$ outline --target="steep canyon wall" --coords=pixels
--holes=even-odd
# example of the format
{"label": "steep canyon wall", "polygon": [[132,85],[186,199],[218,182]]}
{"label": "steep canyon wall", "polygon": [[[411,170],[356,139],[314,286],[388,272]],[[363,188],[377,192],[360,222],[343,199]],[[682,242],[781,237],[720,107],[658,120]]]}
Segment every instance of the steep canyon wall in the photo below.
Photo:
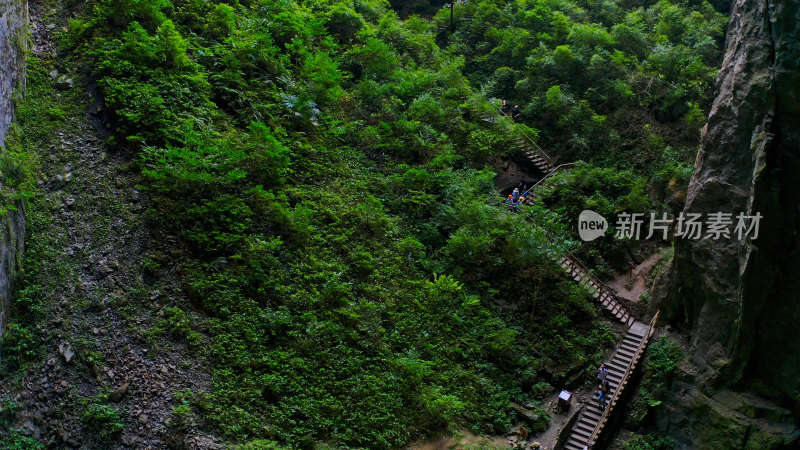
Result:
{"label": "steep canyon wall", "polygon": [[[5,140],[13,115],[13,96],[24,87],[25,61],[28,36],[28,6],[26,0],[0,0],[0,147],[5,146]],[[9,306],[9,300],[13,287],[13,282],[18,262],[24,246],[24,235],[26,222],[23,202],[17,202],[9,212],[0,218],[0,337],[2,337]]]}
{"label": "steep canyon wall", "polygon": [[703,133],[684,212],[761,214],[759,237],[754,240],[721,239],[677,240],[672,266],[653,292],[665,319],[691,335],[691,362],[660,412],[659,424],[687,446],[695,448],[780,448],[797,439],[796,419],[800,410],[800,205],[800,0],[736,0],[732,6],[724,60],[717,80],[716,97]]}

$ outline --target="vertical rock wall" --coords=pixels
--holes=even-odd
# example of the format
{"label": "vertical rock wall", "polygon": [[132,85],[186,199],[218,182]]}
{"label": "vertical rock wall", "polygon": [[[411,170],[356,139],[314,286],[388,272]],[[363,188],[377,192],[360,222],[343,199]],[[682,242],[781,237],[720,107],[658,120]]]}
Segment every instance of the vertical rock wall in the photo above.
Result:
{"label": "vertical rock wall", "polygon": [[28,16],[26,0],[0,0],[0,144],[4,143],[5,137],[12,119],[13,110],[12,105],[12,96],[16,88],[20,85],[24,85],[24,60],[28,37],[27,32]]}
{"label": "vertical rock wall", "polygon": [[[793,425],[774,430],[774,440],[747,441],[765,429],[757,422],[795,422],[800,410],[800,211],[800,0],[736,0],[732,7],[725,55],[717,83],[717,94],[701,139],[701,145],[687,197],[685,212],[761,213],[759,239],[741,242],[734,239],[677,241],[674,261],[659,302],[664,318],[691,334],[693,365],[662,417],[662,426],[697,448],[716,448],[708,440],[715,435],[719,448],[781,448]],[[772,410],[770,420],[740,412],[761,410]],[[749,407],[768,398],[770,407]],[[747,392],[758,393],[758,399],[751,398]]]}
{"label": "vertical rock wall", "polygon": [[[24,87],[24,73],[28,34],[28,17],[27,0],[0,0],[0,147],[4,146],[5,138],[13,117],[13,103],[12,98],[17,89]],[[2,337],[9,306],[9,300],[13,287],[13,281],[18,259],[24,247],[25,220],[24,205],[19,201],[16,208],[0,218],[0,337]]]}

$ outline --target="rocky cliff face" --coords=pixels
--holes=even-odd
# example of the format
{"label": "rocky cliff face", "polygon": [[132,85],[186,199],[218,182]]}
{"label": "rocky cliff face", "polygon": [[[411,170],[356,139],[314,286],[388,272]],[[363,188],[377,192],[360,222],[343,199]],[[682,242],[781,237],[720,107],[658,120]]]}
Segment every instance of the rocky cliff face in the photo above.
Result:
{"label": "rocky cliff face", "polygon": [[[703,133],[684,212],[708,213],[715,212],[761,214],[759,237],[754,240],[721,239],[677,240],[674,262],[662,286],[660,305],[664,319],[691,333],[693,366],[687,370],[678,390],[662,412],[661,425],[683,441],[699,448],[711,448],[709,438],[714,436],[721,448],[772,448],[792,440],[792,413],[800,412],[800,216],[800,68],[800,0],[738,0],[732,5],[726,52],[717,83],[717,95]],[[772,440],[747,441],[761,432],[776,438]],[[759,422],[788,425],[770,431]],[[744,391],[756,392],[760,397],[755,400]],[[760,407],[769,398],[769,408]]]}
{"label": "rocky cliff face", "polygon": [[[19,87],[24,86],[25,55],[27,43],[27,27],[28,21],[27,0],[0,0],[0,147],[4,147],[6,135],[13,116],[13,94]],[[0,338],[4,327],[18,259],[24,247],[25,216],[23,203],[18,202],[15,209],[0,217]]]}
{"label": "rocky cliff face", "polygon": [[0,145],[2,145],[12,119],[13,110],[12,105],[12,96],[14,91],[20,83],[24,83],[24,56],[27,39],[27,1],[19,0],[0,0]]}

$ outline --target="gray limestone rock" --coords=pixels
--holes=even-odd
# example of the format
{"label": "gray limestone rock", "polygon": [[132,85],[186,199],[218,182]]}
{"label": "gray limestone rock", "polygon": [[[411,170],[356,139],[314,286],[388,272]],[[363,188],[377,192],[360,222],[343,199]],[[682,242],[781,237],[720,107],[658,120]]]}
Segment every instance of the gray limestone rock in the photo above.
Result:
{"label": "gray limestone rock", "polygon": [[[693,364],[696,370],[693,382],[685,388],[688,398],[675,397],[665,408],[681,412],[662,418],[662,428],[673,430],[685,445],[708,448],[710,436],[735,429],[754,439],[749,445],[739,436],[739,448],[778,448],[785,434],[783,423],[793,427],[791,417],[764,419],[766,426],[746,415],[725,415],[736,409],[717,400],[722,392],[756,390],[760,394],[797,410],[800,406],[800,295],[800,126],[800,23],[800,0],[737,0],[732,7],[726,51],[717,83],[717,94],[701,137],[701,145],[688,191],[684,212],[733,214],[762,215],[758,239],[738,240],[735,235],[728,239],[676,240],[674,262],[653,291],[655,307],[662,309],[662,318],[691,335]],[[679,426],[684,420],[692,426]]]}

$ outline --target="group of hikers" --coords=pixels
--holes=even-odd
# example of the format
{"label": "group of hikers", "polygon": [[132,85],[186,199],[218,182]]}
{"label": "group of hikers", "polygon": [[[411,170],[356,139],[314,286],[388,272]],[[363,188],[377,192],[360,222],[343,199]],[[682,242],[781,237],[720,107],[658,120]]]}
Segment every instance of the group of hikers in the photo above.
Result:
{"label": "group of hikers", "polygon": [[[518,212],[520,206],[522,206],[525,201],[525,197],[522,196],[519,186],[513,190],[512,194],[509,194],[507,200],[506,198],[505,203],[509,208],[513,212]],[[522,191],[524,193],[524,187]]]}
{"label": "group of hikers", "polygon": [[511,110],[509,114],[508,107],[506,99],[502,99],[502,112],[509,115],[516,122],[519,122],[522,118],[521,111],[519,105],[515,105]]}
{"label": "group of hikers", "polygon": [[609,381],[606,378],[608,374],[608,370],[605,365],[606,364],[601,364],[598,370],[597,379],[598,384],[596,393],[597,397],[598,405],[601,409],[605,409],[610,400],[611,396],[611,389]]}

